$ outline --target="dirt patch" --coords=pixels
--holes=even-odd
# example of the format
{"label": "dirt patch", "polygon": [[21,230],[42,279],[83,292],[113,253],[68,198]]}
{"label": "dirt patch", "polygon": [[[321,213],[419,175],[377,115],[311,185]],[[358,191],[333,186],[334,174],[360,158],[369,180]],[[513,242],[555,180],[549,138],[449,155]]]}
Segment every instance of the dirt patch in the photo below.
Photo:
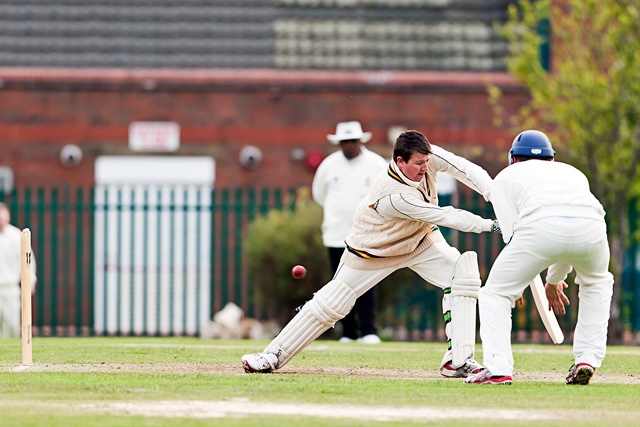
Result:
{"label": "dirt patch", "polygon": [[[158,372],[181,373],[228,374],[246,375],[241,365],[229,364],[206,364],[202,363],[194,364],[105,364],[35,364],[28,367],[0,367],[0,371],[19,370],[26,372]],[[444,379],[437,370],[404,370],[389,368],[345,368],[323,367],[305,367],[289,365],[270,375],[292,375],[297,374],[306,375],[355,376],[371,378],[410,379],[439,380]],[[563,383],[566,373],[562,371],[548,372],[516,372],[514,376],[514,382],[554,382]],[[640,385],[640,374],[604,374],[596,373],[592,380],[592,384],[603,383],[636,384]]]}
{"label": "dirt patch", "polygon": [[118,402],[106,404],[80,404],[74,408],[94,412],[118,413],[133,416],[155,416],[201,418],[247,417],[259,415],[334,418],[351,418],[361,420],[390,421],[409,420],[413,421],[459,419],[515,421],[538,421],[561,420],[566,416],[561,413],[551,413],[545,411],[485,409],[477,408],[472,411],[462,411],[458,408],[426,407],[386,407],[357,405],[288,404],[252,402],[248,400],[231,400],[227,401],[178,401]]}

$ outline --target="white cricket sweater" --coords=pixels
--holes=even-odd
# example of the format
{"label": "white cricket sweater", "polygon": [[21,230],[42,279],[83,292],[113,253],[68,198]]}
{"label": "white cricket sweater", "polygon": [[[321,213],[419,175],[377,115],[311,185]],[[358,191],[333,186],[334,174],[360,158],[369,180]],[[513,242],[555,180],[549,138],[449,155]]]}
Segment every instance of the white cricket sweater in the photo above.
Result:
{"label": "white cricket sweater", "polygon": [[19,285],[20,281],[21,267],[20,251],[21,239],[21,230],[11,224],[7,224],[0,233],[0,287],[9,287],[13,288]]}
{"label": "white cricket sweater", "polygon": [[562,217],[589,218],[604,221],[605,212],[601,204],[590,191],[589,183],[585,175],[573,166],[561,162],[540,160],[528,160],[515,163],[507,167],[498,174],[494,180],[490,195],[490,199],[502,231],[503,240],[508,243],[519,225],[525,225],[545,217]]}
{"label": "white cricket sweater", "polygon": [[363,269],[373,269],[398,265],[407,257],[414,256],[426,249],[429,245],[442,238],[439,233],[430,235],[435,225],[447,226],[464,231],[480,232],[491,230],[492,220],[483,218],[466,211],[449,207],[441,207],[437,205],[437,171],[448,173],[486,197],[491,185],[491,179],[484,169],[439,147],[433,146],[433,151],[426,176],[421,182],[415,182],[405,177],[394,162],[390,163],[388,170],[379,175],[370,191],[360,204],[356,212],[356,219],[353,230],[346,241],[351,253],[343,255],[343,261],[354,268]]}
{"label": "white cricket sweater", "polygon": [[[19,286],[21,278],[21,230],[11,224],[7,224],[0,233],[0,289],[12,289]],[[35,288],[37,278],[36,273],[35,257],[32,249],[32,262],[31,266],[32,276],[32,289]]]}

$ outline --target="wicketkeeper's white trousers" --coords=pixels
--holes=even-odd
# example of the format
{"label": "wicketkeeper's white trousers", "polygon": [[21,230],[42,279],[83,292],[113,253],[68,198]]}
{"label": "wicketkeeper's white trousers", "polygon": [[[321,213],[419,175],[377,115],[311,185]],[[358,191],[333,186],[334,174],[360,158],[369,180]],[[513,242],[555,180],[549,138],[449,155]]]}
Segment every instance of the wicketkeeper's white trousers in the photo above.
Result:
{"label": "wicketkeeper's white trousers", "polygon": [[508,244],[497,257],[492,267],[485,285],[480,291],[479,298],[480,332],[483,351],[483,363],[493,375],[513,375],[514,362],[511,347],[511,310],[532,279],[550,265],[558,263],[568,273],[572,265],[576,272],[575,283],[580,284],[578,307],[578,316],[573,345],[575,364],[583,362],[600,367],[606,351],[607,328],[610,312],[610,305],[613,288],[613,277],[608,270],[610,254],[604,221],[579,218],[552,217],[544,218],[526,226],[519,226]]}

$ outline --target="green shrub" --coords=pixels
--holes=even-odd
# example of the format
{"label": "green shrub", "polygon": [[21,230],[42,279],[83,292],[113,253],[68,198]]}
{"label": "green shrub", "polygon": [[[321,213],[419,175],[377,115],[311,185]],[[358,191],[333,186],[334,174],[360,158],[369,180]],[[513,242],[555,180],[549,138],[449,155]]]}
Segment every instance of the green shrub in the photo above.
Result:
{"label": "green shrub", "polygon": [[[321,234],[322,208],[311,201],[305,191],[299,191],[295,210],[271,210],[267,214],[256,219],[249,225],[243,246],[254,303],[266,309],[267,317],[274,318],[283,326],[295,315],[295,308],[311,299],[314,293],[332,278],[327,249],[323,244]],[[390,327],[404,327],[409,330],[426,327],[439,329],[442,317],[440,302],[442,295],[441,290],[427,284],[413,272],[408,269],[402,269],[392,274],[377,285],[377,313],[376,324],[379,328]],[[292,267],[298,264],[305,266],[307,273],[305,279],[295,280],[291,274]],[[334,337],[334,331],[330,329],[325,337]]]}
{"label": "green shrub", "polygon": [[[297,201],[295,211],[285,210],[271,210],[264,216],[258,218],[250,224],[244,245],[250,282],[254,295],[255,303],[268,307],[268,311],[275,313],[281,323],[287,322],[295,313],[295,308],[312,298],[313,294],[332,278],[326,248],[323,244],[321,233],[322,209],[310,200]],[[294,279],[291,274],[292,267],[298,264],[302,265],[308,270],[304,279]]]}

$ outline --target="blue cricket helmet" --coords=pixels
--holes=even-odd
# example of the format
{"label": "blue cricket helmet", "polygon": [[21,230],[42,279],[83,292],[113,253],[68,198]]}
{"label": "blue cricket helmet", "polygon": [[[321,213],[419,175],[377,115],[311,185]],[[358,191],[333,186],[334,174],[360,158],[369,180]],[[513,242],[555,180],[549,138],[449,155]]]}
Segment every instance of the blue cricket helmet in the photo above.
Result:
{"label": "blue cricket helmet", "polygon": [[509,152],[509,165],[513,164],[513,157],[517,157],[520,156],[530,158],[550,159],[554,158],[555,152],[547,135],[542,132],[535,130],[526,130],[517,135],[512,144],[511,150]]}

